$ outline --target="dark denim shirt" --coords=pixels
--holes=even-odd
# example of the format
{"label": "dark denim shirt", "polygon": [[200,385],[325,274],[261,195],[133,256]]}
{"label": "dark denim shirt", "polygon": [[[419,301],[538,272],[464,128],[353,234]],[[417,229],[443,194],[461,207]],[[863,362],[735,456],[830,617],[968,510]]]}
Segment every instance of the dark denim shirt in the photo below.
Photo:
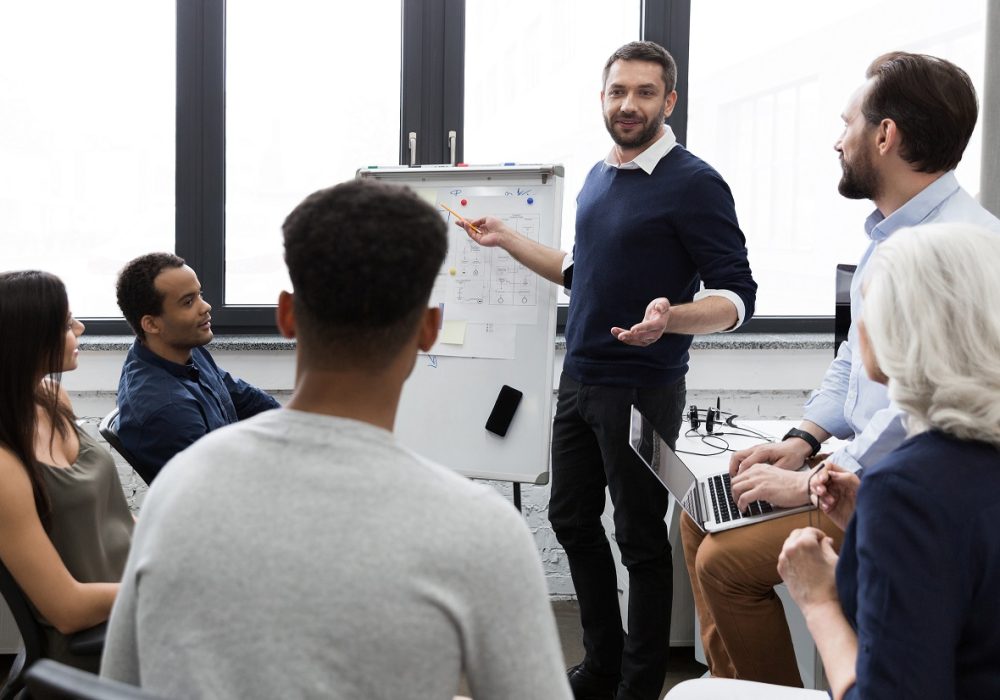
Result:
{"label": "dark denim shirt", "polygon": [[209,432],[279,406],[275,399],[259,389],[219,368],[208,351],[201,347],[193,349],[189,361],[183,365],[161,358],[136,340],[127,355],[120,378],[117,396],[119,411],[118,434],[125,448],[156,472],[173,456]]}

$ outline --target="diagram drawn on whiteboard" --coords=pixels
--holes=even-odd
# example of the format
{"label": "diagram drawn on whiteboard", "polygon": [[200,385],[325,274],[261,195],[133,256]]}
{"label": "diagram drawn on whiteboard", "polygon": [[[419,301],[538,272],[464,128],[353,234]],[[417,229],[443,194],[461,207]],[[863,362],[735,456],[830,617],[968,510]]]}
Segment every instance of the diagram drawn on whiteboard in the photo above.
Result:
{"label": "diagram drawn on whiteboard", "polygon": [[[538,305],[537,276],[500,248],[487,248],[479,245],[465,235],[460,239],[452,262],[455,270],[453,300],[460,304],[484,304],[503,307],[534,307]],[[500,217],[508,227],[532,240],[537,241],[540,216],[514,214]]]}

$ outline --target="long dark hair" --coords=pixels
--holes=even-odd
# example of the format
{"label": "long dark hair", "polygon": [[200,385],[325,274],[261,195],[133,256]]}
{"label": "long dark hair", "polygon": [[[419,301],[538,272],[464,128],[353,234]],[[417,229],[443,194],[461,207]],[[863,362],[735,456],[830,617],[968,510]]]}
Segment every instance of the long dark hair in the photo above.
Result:
{"label": "long dark hair", "polygon": [[[17,271],[0,273],[0,364],[0,445],[12,451],[25,468],[31,482],[37,511],[44,526],[48,526],[51,513],[41,465],[35,457],[34,445],[38,424],[35,407],[41,407],[60,436],[66,438],[72,427],[73,416],[71,411],[59,402],[57,385],[64,364],[66,328],[69,312],[66,290],[61,280],[52,274],[40,271]],[[55,383],[39,382],[46,375],[53,375]]]}

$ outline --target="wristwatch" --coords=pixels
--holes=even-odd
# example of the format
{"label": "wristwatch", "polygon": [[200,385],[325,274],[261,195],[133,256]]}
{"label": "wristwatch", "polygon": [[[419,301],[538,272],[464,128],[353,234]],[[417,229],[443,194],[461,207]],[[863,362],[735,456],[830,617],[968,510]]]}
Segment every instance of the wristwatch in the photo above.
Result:
{"label": "wristwatch", "polygon": [[821,450],[821,443],[809,432],[796,428],[792,428],[783,436],[782,441],[785,441],[791,438],[798,438],[806,442],[812,449],[809,457],[815,456]]}

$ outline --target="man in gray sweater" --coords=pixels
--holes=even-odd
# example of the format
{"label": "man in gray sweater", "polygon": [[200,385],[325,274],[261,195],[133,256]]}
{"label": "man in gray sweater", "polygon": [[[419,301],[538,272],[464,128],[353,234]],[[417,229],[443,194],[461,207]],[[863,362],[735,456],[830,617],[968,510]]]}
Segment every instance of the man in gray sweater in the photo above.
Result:
{"label": "man in gray sweater", "polygon": [[453,697],[463,673],[476,700],[570,699],[555,626],[533,540],[516,510],[494,492],[398,446],[392,433],[400,393],[420,350],[428,350],[436,339],[440,311],[427,303],[448,244],[441,216],[409,190],[358,180],[315,193],[300,204],[284,222],[285,257],[295,293],[281,292],[277,314],[280,332],[297,340],[296,389],[287,406],[211,433],[169,461],[147,496],[108,631],[101,674],[174,698],[304,697],[385,699]]}

